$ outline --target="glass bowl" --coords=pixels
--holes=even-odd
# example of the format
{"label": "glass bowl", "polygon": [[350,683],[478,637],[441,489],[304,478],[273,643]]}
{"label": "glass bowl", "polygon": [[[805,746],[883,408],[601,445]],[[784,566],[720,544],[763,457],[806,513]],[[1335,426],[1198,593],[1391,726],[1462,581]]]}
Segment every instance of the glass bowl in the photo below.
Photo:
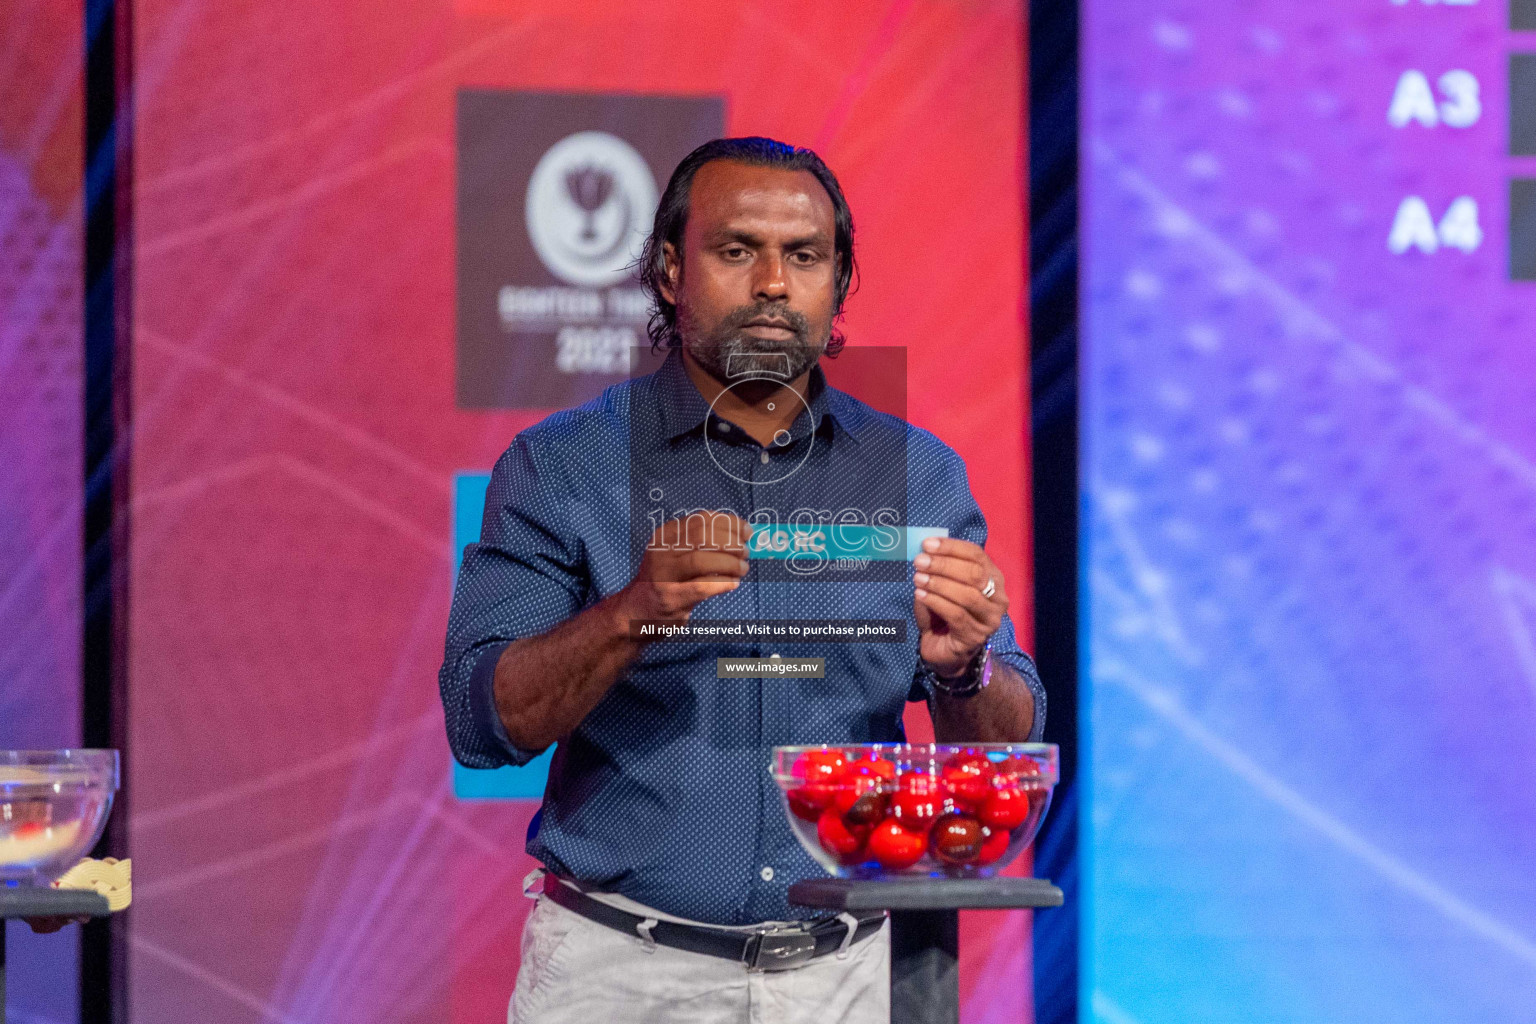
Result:
{"label": "glass bowl", "polygon": [[0,751],[0,883],[47,885],[78,863],[95,845],[105,827],[119,781],[119,758],[117,750],[71,750],[43,751]]}
{"label": "glass bowl", "polygon": [[912,745],[872,744],[774,747],[772,768],[792,830],[806,851],[833,876],[858,878],[922,875],[949,877],[990,877],[1013,861],[1036,835],[1058,778],[1058,747],[1048,744],[981,743]]}

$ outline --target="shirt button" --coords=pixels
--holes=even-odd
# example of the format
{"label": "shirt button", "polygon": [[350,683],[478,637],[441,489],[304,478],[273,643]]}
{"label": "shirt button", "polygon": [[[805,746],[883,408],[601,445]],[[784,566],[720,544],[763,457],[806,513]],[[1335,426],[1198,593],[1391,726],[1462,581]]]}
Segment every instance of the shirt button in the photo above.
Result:
{"label": "shirt button", "polygon": [[770,866],[764,866],[760,872],[760,878],[765,882],[772,882],[775,876],[774,869]]}
{"label": "shirt button", "polygon": [[722,421],[717,423],[717,428],[720,433],[727,433],[731,429],[729,423]]}
{"label": "shirt button", "polygon": [[760,453],[760,463],[767,464],[770,460],[769,453],[765,450]]}

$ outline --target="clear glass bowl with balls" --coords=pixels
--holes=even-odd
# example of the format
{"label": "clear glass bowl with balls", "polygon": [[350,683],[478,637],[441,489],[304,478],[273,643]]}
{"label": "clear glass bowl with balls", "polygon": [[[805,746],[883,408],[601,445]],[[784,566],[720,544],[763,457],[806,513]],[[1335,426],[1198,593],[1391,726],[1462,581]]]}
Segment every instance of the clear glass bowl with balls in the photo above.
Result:
{"label": "clear glass bowl with balls", "polygon": [[0,750],[0,884],[47,885],[66,873],[93,849],[105,828],[119,782],[119,758],[116,750],[69,749],[46,751]]}
{"label": "clear glass bowl with balls", "polygon": [[990,877],[1012,862],[1032,841],[1047,810],[1058,775],[1058,748],[1051,744],[977,743],[969,744],[859,744],[774,747],[771,770],[782,792],[786,816],[799,842],[823,868],[837,877],[870,878],[893,876]]}

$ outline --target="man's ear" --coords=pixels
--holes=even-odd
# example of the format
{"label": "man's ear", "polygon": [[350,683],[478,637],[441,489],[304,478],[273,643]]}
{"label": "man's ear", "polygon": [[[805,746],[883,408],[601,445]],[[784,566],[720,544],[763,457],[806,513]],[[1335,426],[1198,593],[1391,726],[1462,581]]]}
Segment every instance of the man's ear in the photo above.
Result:
{"label": "man's ear", "polygon": [[681,256],[676,246],[670,242],[664,242],[662,248],[665,271],[663,279],[658,285],[658,289],[663,297],[669,304],[676,305],[676,295],[681,273]]}

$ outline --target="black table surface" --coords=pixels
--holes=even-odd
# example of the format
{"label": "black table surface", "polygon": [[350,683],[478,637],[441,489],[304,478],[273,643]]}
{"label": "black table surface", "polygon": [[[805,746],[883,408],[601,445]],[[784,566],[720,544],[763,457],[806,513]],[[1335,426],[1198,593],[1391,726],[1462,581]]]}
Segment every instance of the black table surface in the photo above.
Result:
{"label": "black table surface", "polygon": [[873,880],[832,878],[805,880],[792,884],[788,894],[791,904],[843,911],[866,911],[879,910],[908,911],[1042,908],[1062,906],[1064,899],[1062,891],[1046,879],[1012,877],[974,878],[935,878],[918,876]]}
{"label": "black table surface", "polygon": [[95,891],[33,886],[6,886],[0,883],[0,919],[55,916],[76,917],[106,917],[110,912],[106,898]]}

